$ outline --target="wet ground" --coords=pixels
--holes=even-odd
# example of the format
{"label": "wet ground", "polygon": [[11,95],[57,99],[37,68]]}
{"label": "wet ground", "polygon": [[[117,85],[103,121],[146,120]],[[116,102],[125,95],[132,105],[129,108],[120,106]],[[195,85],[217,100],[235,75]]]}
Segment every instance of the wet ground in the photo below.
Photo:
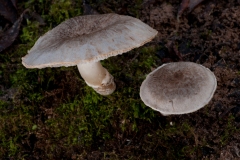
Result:
{"label": "wet ground", "polygon": [[[201,151],[197,152],[190,157],[194,159],[200,155],[201,158],[212,159],[240,159],[240,139],[239,132],[232,133],[232,129],[239,129],[240,115],[240,56],[240,1],[207,1],[201,4],[190,13],[182,16],[179,24],[176,18],[178,3],[173,1],[160,3],[156,1],[148,4],[142,12],[141,19],[149,24],[154,28],[156,28],[159,32],[156,42],[164,45],[167,49],[160,50],[158,54],[162,61],[167,60],[170,56],[164,52],[169,51],[169,44],[173,51],[176,46],[182,57],[174,55],[169,61],[190,61],[199,63],[211,69],[217,77],[218,86],[215,94],[212,100],[205,111],[201,110],[194,114],[186,115],[189,120],[195,127],[194,134],[195,138],[194,142],[188,142],[188,139],[181,138],[181,141],[187,143],[193,143],[197,146],[207,143],[212,145],[203,147]],[[180,117],[173,117],[174,121],[180,121],[186,117],[182,116]],[[222,144],[224,134],[232,135]],[[207,111],[208,113],[207,117],[203,117],[202,113]],[[228,123],[224,123],[230,118],[234,119]],[[234,128],[228,130],[229,125]]]}

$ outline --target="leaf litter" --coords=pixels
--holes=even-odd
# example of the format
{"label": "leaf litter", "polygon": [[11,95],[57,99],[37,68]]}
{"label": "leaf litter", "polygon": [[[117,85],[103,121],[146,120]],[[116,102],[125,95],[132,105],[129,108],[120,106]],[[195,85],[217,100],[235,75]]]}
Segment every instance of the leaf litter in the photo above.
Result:
{"label": "leaf litter", "polygon": [[22,20],[24,15],[26,11],[24,11],[19,18],[15,21],[11,27],[4,32],[3,31],[0,35],[0,52],[2,51],[11,45],[15,40],[18,35]]}
{"label": "leaf litter", "polygon": [[205,0],[182,0],[182,1],[178,10],[177,19],[179,22],[179,19],[185,10],[188,9],[188,12],[190,12],[198,5],[203,1]]}

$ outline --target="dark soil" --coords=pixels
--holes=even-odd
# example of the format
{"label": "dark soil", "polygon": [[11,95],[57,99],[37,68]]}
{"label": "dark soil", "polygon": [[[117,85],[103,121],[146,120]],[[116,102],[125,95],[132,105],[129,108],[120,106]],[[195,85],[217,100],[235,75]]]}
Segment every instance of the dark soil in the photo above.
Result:
{"label": "dark soil", "polygon": [[[180,116],[171,116],[171,121],[175,123],[180,123],[186,120],[194,126],[194,130],[190,134],[194,135],[195,139],[188,139],[188,136],[172,137],[168,144],[173,146],[187,145],[196,147],[195,153],[191,153],[184,158],[191,159],[240,159],[240,137],[239,133],[240,121],[240,16],[240,1],[235,0],[221,1],[207,1],[201,4],[190,13],[185,13],[178,23],[176,17],[179,5],[178,1],[149,0],[144,3],[141,14],[140,19],[160,32],[154,42],[163,47],[156,53],[161,62],[182,61],[192,61],[203,65],[211,69],[217,77],[218,86],[215,94],[212,100],[206,108],[191,114]],[[118,155],[123,158],[134,152],[139,155],[139,160],[143,157],[148,157],[150,153],[157,159],[164,157],[174,157],[170,155],[173,154],[167,146],[163,146],[157,139],[157,135],[150,138],[144,134],[144,130],[153,130],[149,128],[155,125],[146,127],[143,124],[141,132],[131,138],[131,143],[127,145],[115,146],[114,142],[109,142],[107,149],[115,150]],[[153,147],[150,142],[157,141]]]}

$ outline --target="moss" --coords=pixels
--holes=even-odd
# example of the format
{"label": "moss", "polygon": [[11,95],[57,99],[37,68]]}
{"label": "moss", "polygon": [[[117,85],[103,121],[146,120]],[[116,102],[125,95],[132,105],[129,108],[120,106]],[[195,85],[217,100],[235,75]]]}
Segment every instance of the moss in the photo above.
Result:
{"label": "moss", "polygon": [[74,2],[70,0],[56,0],[51,2],[53,3],[50,5],[49,14],[49,20],[53,20],[58,24],[65,20],[70,18],[74,16],[81,15],[82,11],[81,7],[82,1],[76,1]]}
{"label": "moss", "polygon": [[232,137],[233,133],[239,132],[240,130],[240,129],[236,127],[235,122],[235,117],[232,115],[228,117],[227,121],[227,125],[224,130],[220,136],[220,140],[222,146],[223,144],[223,146],[226,145],[226,144],[231,137]]}

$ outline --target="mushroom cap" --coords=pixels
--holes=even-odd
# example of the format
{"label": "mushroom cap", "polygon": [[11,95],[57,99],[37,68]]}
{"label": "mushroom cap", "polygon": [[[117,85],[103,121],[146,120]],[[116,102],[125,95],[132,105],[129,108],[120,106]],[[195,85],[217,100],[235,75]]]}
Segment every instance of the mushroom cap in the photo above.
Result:
{"label": "mushroom cap", "polygon": [[22,62],[25,67],[30,68],[58,67],[61,66],[71,66],[83,63],[87,63],[96,62],[108,58],[108,57],[118,55],[140,46],[152,40],[158,32],[138,19],[132,17],[115,14],[103,14],[101,15],[90,15],[74,17],[63,22],[39,38],[26,56],[22,58]]}
{"label": "mushroom cap", "polygon": [[160,112],[164,115],[179,114],[184,114],[193,112],[198,110],[206,105],[211,99],[216,89],[217,83],[215,75],[207,68],[201,65],[195,63],[189,62],[174,62],[172,63],[168,63],[161,66],[149,74],[143,82],[140,88],[140,96],[144,103],[148,106],[155,110]]}

